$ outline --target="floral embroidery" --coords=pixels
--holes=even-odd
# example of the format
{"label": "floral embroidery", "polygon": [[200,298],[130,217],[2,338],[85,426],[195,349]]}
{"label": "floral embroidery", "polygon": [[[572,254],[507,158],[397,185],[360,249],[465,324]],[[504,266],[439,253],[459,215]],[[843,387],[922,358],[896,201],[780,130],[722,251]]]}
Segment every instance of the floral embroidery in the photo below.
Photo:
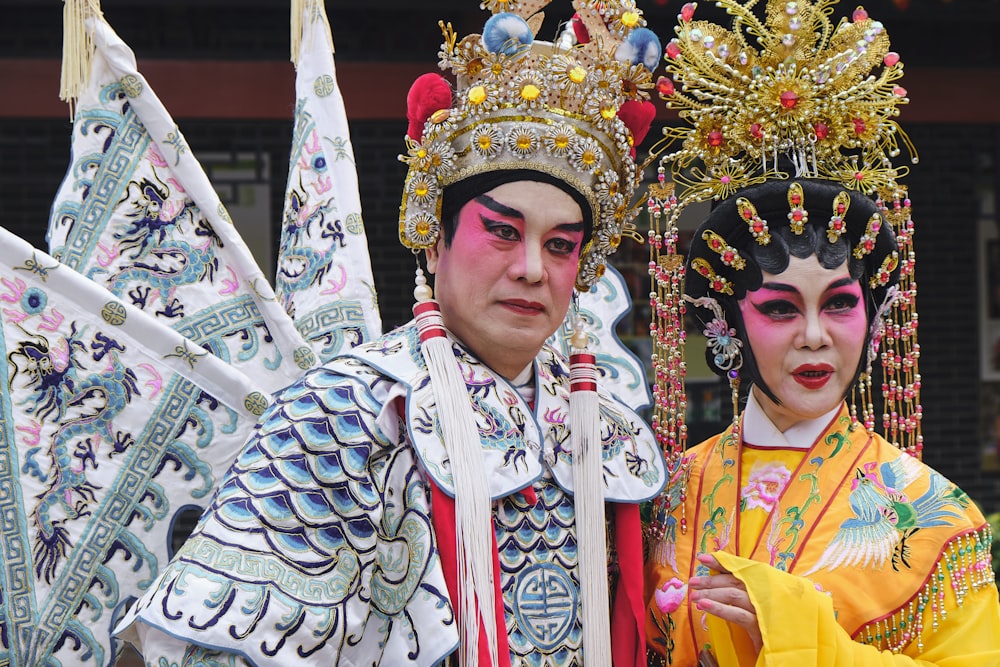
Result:
{"label": "floral embroidery", "polygon": [[673,577],[654,591],[654,599],[657,607],[661,613],[666,614],[674,612],[683,602],[687,594],[688,585],[676,577]]}
{"label": "floral embroidery", "polygon": [[723,488],[737,481],[732,473],[737,461],[739,442],[729,429],[721,438],[711,454],[721,459],[723,473],[715,484],[700,501],[703,507],[702,511],[707,518],[702,526],[698,553],[704,553],[724,549],[729,543],[731,529],[735,520],[735,508],[729,503],[716,505],[716,497]]}
{"label": "floral embroidery", "polygon": [[741,511],[758,507],[766,512],[772,511],[792,474],[783,463],[769,462],[755,465],[750,472],[748,483],[743,488],[741,492]]}

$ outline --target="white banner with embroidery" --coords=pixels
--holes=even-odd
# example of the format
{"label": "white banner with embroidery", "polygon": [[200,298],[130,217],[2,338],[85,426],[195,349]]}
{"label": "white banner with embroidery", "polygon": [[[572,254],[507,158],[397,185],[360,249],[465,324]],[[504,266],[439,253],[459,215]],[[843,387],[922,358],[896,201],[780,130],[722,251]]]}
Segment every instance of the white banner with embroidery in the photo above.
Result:
{"label": "white banner with embroidery", "polygon": [[0,663],[20,667],[114,664],[116,646],[109,633],[124,604],[141,594],[169,559],[172,528],[181,510],[201,512],[269,400],[256,383],[174,331],[0,227],[0,351],[5,362],[0,365],[0,539],[2,545]]}
{"label": "white banner with embroidery", "polygon": [[174,121],[136,67],[135,55],[103,19],[88,19],[87,26],[96,47],[88,85],[78,101],[72,137],[72,162],[55,200],[49,225],[49,248],[53,256],[179,332],[257,380],[270,391],[279,390],[316,363],[316,357],[274,295],[273,289],[230,220],[229,215]]}
{"label": "white banner with embroidery", "polygon": [[295,127],[292,144],[276,279],[276,293],[297,327],[323,362],[345,349],[374,338],[381,334],[381,323],[361,209],[357,173],[342,96],[337,83],[329,24],[321,0],[308,0],[303,3],[292,2],[293,11],[302,10],[301,44],[297,59]]}

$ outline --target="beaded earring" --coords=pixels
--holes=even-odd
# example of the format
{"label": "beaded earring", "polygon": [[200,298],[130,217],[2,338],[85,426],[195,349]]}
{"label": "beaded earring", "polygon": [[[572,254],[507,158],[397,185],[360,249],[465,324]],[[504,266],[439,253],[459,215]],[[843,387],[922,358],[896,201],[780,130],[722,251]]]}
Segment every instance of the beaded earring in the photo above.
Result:
{"label": "beaded earring", "polygon": [[740,434],[739,407],[740,370],[743,364],[742,347],[743,342],[736,334],[736,330],[730,327],[722,307],[715,298],[707,297],[693,298],[684,294],[684,300],[697,306],[709,310],[713,313],[713,318],[705,326],[704,333],[706,340],[706,346],[711,350],[713,364],[719,369],[725,372],[730,385],[733,413],[732,432],[738,443]]}

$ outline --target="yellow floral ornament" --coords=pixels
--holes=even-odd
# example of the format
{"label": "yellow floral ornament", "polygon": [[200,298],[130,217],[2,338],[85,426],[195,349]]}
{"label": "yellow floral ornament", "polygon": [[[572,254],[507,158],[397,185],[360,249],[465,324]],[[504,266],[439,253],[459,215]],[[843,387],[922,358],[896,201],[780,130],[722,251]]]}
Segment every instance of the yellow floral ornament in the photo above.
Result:
{"label": "yellow floral ornament", "polygon": [[438,218],[426,212],[420,212],[405,220],[405,227],[403,232],[407,237],[412,238],[419,242],[421,241],[427,245],[430,246],[437,237],[439,230]]}

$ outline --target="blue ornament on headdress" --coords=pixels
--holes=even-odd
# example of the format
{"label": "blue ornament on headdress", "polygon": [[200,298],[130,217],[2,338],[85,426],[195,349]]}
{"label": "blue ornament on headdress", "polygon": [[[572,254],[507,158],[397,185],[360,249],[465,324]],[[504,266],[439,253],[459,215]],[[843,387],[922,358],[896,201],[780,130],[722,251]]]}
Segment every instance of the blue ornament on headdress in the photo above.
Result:
{"label": "blue ornament on headdress", "polygon": [[661,44],[659,39],[653,31],[645,27],[632,30],[616,51],[616,58],[621,61],[627,61],[634,65],[642,63],[650,70],[655,70],[661,55]]}
{"label": "blue ornament on headdress", "polygon": [[485,24],[482,37],[486,49],[492,53],[499,53],[509,56],[514,56],[526,50],[533,41],[533,34],[531,29],[523,18],[513,13],[505,12],[493,15]]}

